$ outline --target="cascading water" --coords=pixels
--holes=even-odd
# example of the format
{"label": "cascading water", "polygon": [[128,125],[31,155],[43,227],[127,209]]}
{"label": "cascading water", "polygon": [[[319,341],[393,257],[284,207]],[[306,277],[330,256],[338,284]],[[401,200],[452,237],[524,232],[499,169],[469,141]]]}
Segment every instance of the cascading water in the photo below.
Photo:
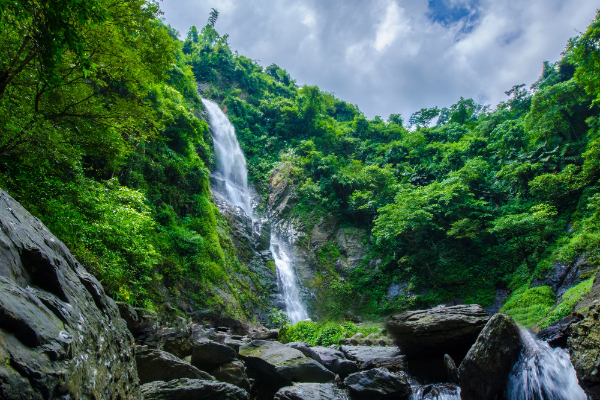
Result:
{"label": "cascading water", "polygon": [[524,347],[518,361],[514,366],[510,375],[507,390],[507,399],[512,400],[586,400],[587,396],[578,384],[578,380],[567,351],[560,348],[553,349],[546,343],[534,338],[529,331],[522,329],[520,334]]}
{"label": "cascading water", "polygon": [[293,266],[292,257],[290,256],[291,252],[282,241],[278,240],[276,236],[272,234],[271,239],[270,249],[274,257],[276,268],[279,288],[284,300],[286,309],[286,313],[290,319],[291,323],[294,324],[299,321],[307,319],[308,315],[306,310],[300,299],[300,291],[298,285],[297,278]]}
{"label": "cascading water", "polygon": [[[241,208],[253,221],[257,222],[251,207],[250,195],[248,190],[246,161],[236,136],[234,128],[226,116],[216,104],[206,99],[202,99],[210,118],[211,133],[214,144],[217,168],[214,175],[224,182],[228,201],[232,204]],[[279,289],[285,301],[286,313],[293,323],[309,318],[301,301],[297,278],[292,263],[292,252],[272,234],[270,248],[275,260]]]}
{"label": "cascading water", "polygon": [[235,130],[225,114],[221,111],[217,104],[203,98],[202,100],[208,112],[210,118],[211,134],[213,138],[215,151],[216,167],[215,175],[224,181],[228,199],[233,205],[240,207],[244,210],[246,214],[254,220],[248,188],[246,161],[235,134]]}

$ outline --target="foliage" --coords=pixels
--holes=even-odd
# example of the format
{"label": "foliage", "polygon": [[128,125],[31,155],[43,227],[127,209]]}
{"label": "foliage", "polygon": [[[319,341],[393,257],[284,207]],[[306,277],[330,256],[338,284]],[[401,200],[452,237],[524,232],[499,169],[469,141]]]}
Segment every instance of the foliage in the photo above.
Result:
{"label": "foliage", "polygon": [[321,323],[317,323],[305,321],[300,321],[293,325],[284,325],[279,334],[279,340],[283,343],[287,343],[299,341],[303,341],[312,346],[327,346],[339,344],[339,339],[348,338],[359,332],[366,336],[381,330],[381,325],[377,324],[357,325],[348,321],[341,323],[327,322]]}
{"label": "foliage", "polygon": [[552,290],[549,286],[539,286],[532,288],[522,287],[514,293],[500,311],[508,314],[514,318],[517,322],[527,328],[531,327],[545,316],[551,310],[554,305],[554,294]]}
{"label": "foliage", "polygon": [[594,279],[593,277],[579,283],[579,284],[567,290],[563,295],[558,305],[554,309],[549,312],[540,325],[540,330],[567,316],[573,311],[573,307],[589,292],[593,284]]}

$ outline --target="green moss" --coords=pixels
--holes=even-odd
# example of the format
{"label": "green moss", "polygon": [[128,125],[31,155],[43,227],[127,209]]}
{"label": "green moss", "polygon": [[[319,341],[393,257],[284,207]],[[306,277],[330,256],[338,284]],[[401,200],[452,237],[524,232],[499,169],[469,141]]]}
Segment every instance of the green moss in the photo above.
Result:
{"label": "green moss", "polygon": [[566,291],[562,297],[561,302],[552,310],[548,314],[539,327],[542,329],[567,316],[573,311],[573,308],[580,300],[584,296],[589,292],[593,284],[594,278],[589,278]]}
{"label": "green moss", "polygon": [[274,261],[267,261],[265,264],[265,266],[271,270],[274,274],[276,271],[276,267]]}
{"label": "green moss", "polygon": [[515,291],[500,311],[508,314],[514,318],[517,322],[527,328],[533,326],[545,316],[554,305],[555,296],[552,290],[549,286],[541,286],[528,289],[526,284],[519,289]]}

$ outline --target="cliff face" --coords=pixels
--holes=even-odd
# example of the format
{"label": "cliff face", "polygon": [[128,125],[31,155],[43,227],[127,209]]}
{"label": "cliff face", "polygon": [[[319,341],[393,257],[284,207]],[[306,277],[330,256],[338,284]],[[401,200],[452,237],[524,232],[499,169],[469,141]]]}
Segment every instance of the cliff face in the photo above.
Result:
{"label": "cliff face", "polygon": [[75,398],[106,398],[106,393],[125,399],[139,398],[138,380],[133,352],[133,339],[119,313],[117,306],[105,293],[100,283],[79,264],[64,245],[36,218],[5,192],[0,191],[0,399],[34,399],[66,397]]}

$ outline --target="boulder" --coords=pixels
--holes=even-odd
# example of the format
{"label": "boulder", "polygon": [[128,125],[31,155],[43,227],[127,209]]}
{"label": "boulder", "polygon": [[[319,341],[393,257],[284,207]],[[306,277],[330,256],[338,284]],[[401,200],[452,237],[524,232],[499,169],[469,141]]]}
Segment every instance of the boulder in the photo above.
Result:
{"label": "boulder", "polygon": [[255,374],[257,378],[273,385],[281,387],[286,385],[290,385],[292,381],[297,382],[307,382],[324,383],[334,379],[334,374],[319,363],[312,359],[307,357],[298,350],[292,348],[275,341],[254,341],[249,344],[241,347],[239,353],[241,358],[245,361],[248,368]]}
{"label": "boulder", "polygon": [[457,360],[461,360],[475,341],[483,328],[490,318],[486,311],[479,305],[460,305],[449,307],[437,307],[433,309],[425,310],[411,311],[390,317],[387,322],[387,330],[395,338],[395,342],[408,357],[432,357],[441,358],[447,353]]}
{"label": "boulder", "polygon": [[571,335],[568,341],[568,348],[570,352],[572,363],[580,383],[585,390],[597,396],[600,396],[600,308],[596,307],[591,310],[582,321],[571,325]]}
{"label": "boulder", "polygon": [[458,374],[458,370],[454,361],[447,353],[445,356],[444,354],[444,363],[446,367],[449,382],[457,384],[459,383]]}
{"label": "boulder", "polygon": [[382,368],[377,368],[355,373],[348,376],[343,382],[348,388],[353,398],[374,400],[385,399],[408,399],[411,393],[411,389],[408,377],[404,374],[393,374]]}
{"label": "boulder", "polygon": [[385,368],[391,372],[395,372],[406,371],[407,366],[406,363],[406,356],[399,356],[388,358],[376,358],[368,361],[364,363],[360,366],[360,370],[366,370],[376,368]]}
{"label": "boulder", "polygon": [[343,359],[335,359],[331,364],[330,369],[334,374],[339,375],[340,378],[343,379],[349,375],[358,371],[358,364],[354,361]]}
{"label": "boulder", "polygon": [[193,346],[193,351],[191,360],[191,364],[200,369],[207,372],[211,371],[222,365],[236,360],[237,353],[232,348],[220,343],[205,339],[204,340],[196,341]]}
{"label": "boulder", "polygon": [[278,329],[259,329],[254,331],[250,332],[249,337],[254,340],[277,340],[278,338]]}
{"label": "boulder", "polygon": [[545,341],[552,347],[556,347],[567,348],[567,340],[571,332],[571,325],[582,320],[583,316],[579,314],[572,314],[552,324],[538,332],[537,337],[541,340]]}
{"label": "boulder", "polygon": [[217,380],[228,383],[232,384],[245,390],[249,392],[250,390],[250,384],[246,372],[246,368],[242,362],[238,361],[234,361],[229,363],[221,365],[215,370],[211,371],[211,375],[213,375]]}
{"label": "boulder", "polygon": [[169,338],[163,343],[162,348],[163,350],[176,356],[177,357],[182,359],[191,355],[193,351],[193,341],[188,337],[176,337],[172,338]]}
{"label": "boulder", "polygon": [[233,349],[237,352],[238,352],[240,347],[252,341],[252,340],[246,337],[240,338],[242,339],[237,339],[233,337],[226,337],[224,340],[223,344]]}
{"label": "boulder", "polygon": [[359,363],[365,363],[374,359],[381,358],[392,358],[400,355],[399,349],[395,347],[383,347],[361,346],[341,346],[341,351],[345,354],[346,358]]}
{"label": "boulder", "polygon": [[305,342],[293,342],[291,343],[287,343],[286,346],[293,348],[300,351],[301,352],[307,357],[311,358],[321,364],[323,364],[323,363],[319,355]]}
{"label": "boulder", "polygon": [[119,312],[117,305],[105,293],[101,285],[73,256],[66,247],[36,218],[5,192],[0,189],[0,399],[105,398],[139,399],[139,389],[133,349],[133,338]]}
{"label": "boulder", "polygon": [[466,400],[494,400],[505,390],[508,376],[514,363],[518,359],[522,346],[519,327],[511,317],[505,314],[495,314],[489,321],[481,332],[476,341],[459,367],[459,379],[461,391],[461,399]]}
{"label": "boulder", "polygon": [[346,390],[340,388],[336,385],[332,383],[318,384],[320,383],[298,383],[290,386],[282,388],[274,395],[274,400],[348,400],[348,394]]}
{"label": "boulder", "polygon": [[142,385],[141,390],[144,399],[147,400],[249,400],[249,395],[246,391],[228,383],[206,380],[200,380],[183,378],[167,382],[161,381],[156,381]]}
{"label": "boulder", "polygon": [[329,369],[331,369],[331,365],[334,360],[343,359],[347,358],[342,352],[338,350],[326,347],[319,346],[315,346],[310,349],[320,358],[322,364]]}
{"label": "boulder", "polygon": [[207,380],[214,380],[214,377],[210,375],[206,372],[202,371],[195,367],[186,363],[172,354],[163,351],[155,350],[143,350],[136,353],[136,361],[138,374],[141,384],[157,381],[170,381],[175,379],[184,378]]}

